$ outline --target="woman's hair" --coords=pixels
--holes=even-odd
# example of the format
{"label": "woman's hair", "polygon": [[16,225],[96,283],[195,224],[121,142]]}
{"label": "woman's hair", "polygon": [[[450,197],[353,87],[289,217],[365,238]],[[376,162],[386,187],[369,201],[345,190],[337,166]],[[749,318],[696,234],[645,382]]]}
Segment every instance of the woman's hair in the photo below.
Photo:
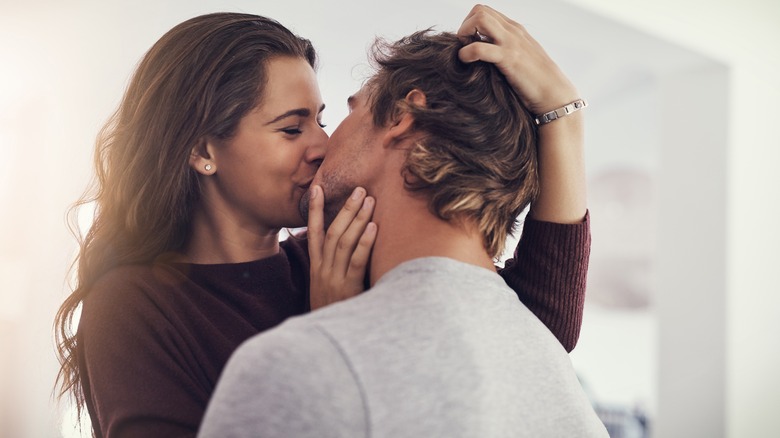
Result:
{"label": "woman's hair", "polygon": [[[515,230],[516,218],[538,194],[537,156],[537,136],[533,118],[505,78],[493,64],[481,62],[465,64],[458,59],[458,52],[465,44],[453,33],[437,33],[428,30],[417,32],[394,43],[378,40],[373,47],[372,59],[377,70],[368,83],[375,126],[383,126],[395,119],[401,111],[408,111],[414,116],[414,128],[424,134],[409,152],[403,170],[406,189],[426,193],[431,211],[443,220],[472,221],[483,235],[485,248],[492,257],[498,257],[503,251],[507,235]],[[425,106],[410,106],[404,99],[413,88],[422,91],[426,98]]]}
{"label": "woman's hair", "polygon": [[189,19],[170,30],[145,54],[131,80],[119,107],[100,132],[96,142],[94,162],[96,176],[92,185],[71,210],[71,220],[79,207],[92,202],[95,206],[94,222],[85,236],[75,233],[80,245],[78,256],[73,265],[76,275],[72,293],[64,302],[56,315],[55,330],[58,356],[61,366],[57,379],[58,395],[72,394],[79,414],[85,402],[78,366],[79,345],[72,326],[74,314],[99,277],[117,266],[150,262],[183,248],[189,236],[193,209],[200,196],[197,174],[188,164],[192,149],[208,139],[228,139],[233,135],[240,120],[261,102],[266,79],[266,66],[270,59],[283,56],[304,58],[314,68],[316,64],[316,53],[310,41],[299,37],[274,20],[256,15],[233,13],[215,13]]}

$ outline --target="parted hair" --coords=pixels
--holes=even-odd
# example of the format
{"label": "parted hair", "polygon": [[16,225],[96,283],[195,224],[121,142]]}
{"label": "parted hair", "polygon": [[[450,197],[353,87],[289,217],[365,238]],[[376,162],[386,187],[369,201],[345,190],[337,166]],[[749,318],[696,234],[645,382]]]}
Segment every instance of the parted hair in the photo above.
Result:
{"label": "parted hair", "polygon": [[[538,194],[537,151],[537,134],[533,118],[504,76],[493,64],[483,62],[463,63],[458,59],[458,51],[466,44],[457,35],[445,32],[438,33],[428,29],[413,34],[393,43],[378,40],[374,43],[371,57],[376,71],[369,81],[370,103],[376,127],[391,123],[403,111],[408,111],[414,118],[413,128],[424,135],[409,151],[403,170],[406,189],[427,194],[431,212],[446,221],[472,221],[483,235],[485,249],[494,258],[501,256],[508,234],[515,231],[518,216]],[[405,100],[406,94],[415,89],[422,91],[427,99],[424,106],[409,105]]]}
{"label": "parted hair", "polygon": [[208,138],[222,140],[231,138],[242,118],[263,101],[267,63],[275,57],[287,56],[305,59],[314,68],[316,64],[316,53],[310,41],[299,37],[274,20],[261,16],[238,13],[215,13],[196,17],[178,24],[161,37],[143,57],[131,79],[120,105],[98,136],[94,155],[95,181],[70,212],[93,201],[95,208],[93,224],[83,238],[78,231],[79,251],[75,264],[76,274],[71,293],[60,307],[55,320],[57,351],[61,365],[57,381],[60,396],[71,393],[80,412],[84,404],[83,383],[78,369],[79,341],[71,326],[75,313],[99,278],[113,268],[124,265],[151,262],[183,248],[189,238],[191,219],[200,195],[197,175],[188,163],[192,149]]}

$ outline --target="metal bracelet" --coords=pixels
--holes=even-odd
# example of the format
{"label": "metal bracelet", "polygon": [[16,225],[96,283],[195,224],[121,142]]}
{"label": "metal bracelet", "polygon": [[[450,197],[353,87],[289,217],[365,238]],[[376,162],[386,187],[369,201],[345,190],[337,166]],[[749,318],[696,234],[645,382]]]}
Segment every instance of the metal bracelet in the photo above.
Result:
{"label": "metal bracelet", "polygon": [[545,113],[535,118],[535,123],[538,125],[543,125],[582,109],[588,106],[587,102],[583,99],[578,99],[564,106]]}

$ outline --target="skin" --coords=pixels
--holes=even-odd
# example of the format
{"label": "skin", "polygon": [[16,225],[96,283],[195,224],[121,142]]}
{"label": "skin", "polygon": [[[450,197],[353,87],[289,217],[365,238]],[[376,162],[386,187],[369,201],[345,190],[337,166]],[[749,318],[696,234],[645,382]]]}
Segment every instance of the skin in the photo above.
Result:
{"label": "skin", "polygon": [[[329,152],[314,180],[316,187],[321,187],[325,195],[326,205],[331,202],[338,205],[345,193],[349,193],[351,187],[358,185],[375,194],[378,201],[374,210],[373,221],[379,229],[374,246],[369,270],[371,286],[385,273],[404,261],[420,257],[434,256],[447,257],[495,271],[492,260],[484,249],[482,236],[474,225],[468,222],[456,225],[440,219],[430,212],[427,198],[410,192],[405,188],[401,170],[406,159],[406,153],[415,143],[421,134],[413,129],[413,117],[405,112],[399,119],[381,128],[373,127],[373,117],[368,100],[368,89],[364,86],[359,92],[349,98],[350,113],[334,132],[329,141]],[[425,96],[420,90],[413,90],[405,98],[411,105],[425,106]],[[352,165],[355,156],[359,156],[360,167]]]}
{"label": "skin", "polygon": [[[334,221],[341,205],[346,202],[356,186],[371,187],[371,193],[381,198],[382,187],[372,183],[386,170],[378,162],[379,154],[373,146],[383,131],[373,125],[372,114],[367,104],[367,89],[363,89],[348,98],[349,113],[332,134],[328,144],[328,156],[318,171],[313,183],[322,187],[325,197],[324,216],[326,227]],[[302,206],[307,206],[305,197]]]}
{"label": "skin", "polygon": [[[378,160],[381,150],[367,146],[378,144],[400,148],[410,132],[402,130],[390,135],[386,129],[374,127],[362,102],[363,92],[357,92],[350,103],[351,111],[326,147],[327,136],[317,124],[317,116],[323,108],[314,73],[304,60],[271,61],[268,84],[262,106],[246,117],[246,133],[226,148],[208,139],[193,149],[191,164],[201,175],[204,201],[195,215],[191,242],[186,251],[188,261],[199,263],[225,263],[255,260],[278,253],[278,228],[301,226],[307,213],[309,218],[309,251],[312,258],[312,309],[349,297],[363,291],[363,276],[371,255],[370,247],[376,241],[378,247],[392,243],[391,239],[383,240],[377,229],[391,223],[380,209],[375,220],[371,220],[376,198],[390,201],[401,186],[386,176],[390,155]],[[486,39],[466,46],[458,53],[463,62],[485,61],[496,64],[522,98],[525,105],[537,114],[557,108],[580,97],[577,90],[523,26],[487,6],[477,5],[471,10],[458,31],[459,35],[470,36],[477,30]],[[539,128],[539,167],[541,191],[529,214],[537,220],[561,223],[576,223],[583,220],[586,210],[582,111]],[[303,193],[321,162],[324,168],[316,182],[323,185],[324,193],[316,190]],[[273,126],[258,127],[292,109],[306,110]],[[371,279],[386,269],[371,263]],[[302,130],[301,134],[284,133],[288,127]],[[392,230],[385,230],[384,235],[393,236]],[[328,160],[322,161],[329,146]],[[387,185],[377,184],[379,180],[387,181]]]}
{"label": "skin", "polygon": [[[534,114],[541,114],[567,104],[581,97],[576,88],[540,45],[523,26],[499,12],[485,5],[476,5],[467,15],[457,33],[462,36],[471,36],[476,31],[486,37],[485,41],[469,44],[460,50],[459,57],[464,62],[484,61],[495,64],[522,99],[525,106]],[[584,219],[587,207],[584,156],[584,111],[578,111],[539,128],[538,159],[541,190],[529,213],[533,219],[559,223],[579,223]]]}
{"label": "skin", "polygon": [[[348,196],[352,187],[363,186],[378,199],[373,219],[381,231],[377,234],[370,267],[371,284],[403,260],[430,255],[441,255],[493,269],[492,261],[486,257],[472,226],[456,229],[431,217],[423,201],[407,194],[398,178],[404,145],[415,135],[403,122],[408,114],[392,127],[373,127],[370,111],[365,104],[365,89],[350,98],[350,113],[334,133],[329,142],[329,152],[313,184],[322,185],[326,224],[333,217],[337,208]],[[469,13],[457,33],[465,38],[478,32],[485,38],[462,48],[458,55],[463,62],[485,61],[495,63],[533,114],[540,114],[562,106],[578,98],[578,91],[544,50],[528,33],[523,26],[491,8],[477,4]],[[538,220],[560,223],[579,223],[586,215],[586,187],[584,165],[584,136],[582,112],[578,112],[539,128],[538,156],[541,192],[531,207],[530,216]],[[406,98],[415,103],[424,102],[424,95],[412,93]],[[311,212],[320,207],[320,201],[309,206]]]}
{"label": "skin", "polygon": [[193,149],[190,164],[201,175],[202,203],[195,213],[192,237],[185,253],[189,261],[196,263],[234,263],[260,259],[278,253],[278,231],[284,227],[300,227],[304,224],[296,207],[309,186],[324,156],[328,137],[320,125],[321,113],[324,107],[314,71],[304,59],[284,57],[271,60],[267,67],[268,80],[259,106],[241,119],[234,137],[224,141],[208,139]]}
{"label": "skin", "polygon": [[[279,232],[282,227],[297,228],[305,224],[298,207],[325,155],[328,137],[321,124],[321,114],[324,109],[314,70],[303,58],[279,57],[267,63],[267,83],[261,96],[260,105],[242,118],[233,137],[227,140],[205,139],[191,151],[190,164],[199,175],[202,197],[193,217],[192,234],[183,256],[183,261],[202,264],[239,263],[267,258],[279,253]],[[328,240],[324,235],[322,221],[310,223],[312,264],[310,298],[312,309],[352,296],[363,290],[363,279],[377,226],[369,223],[374,205],[373,198],[367,197],[365,190],[360,190],[340,204],[339,220],[330,227]]]}
{"label": "skin", "polygon": [[[376,196],[384,196],[380,186],[371,184],[384,170],[377,160],[378,156],[373,145],[380,130],[374,128],[368,106],[360,104],[365,100],[364,92],[360,92],[348,99],[349,113],[334,132],[328,143],[328,154],[314,179],[310,196],[303,196],[300,207],[302,212],[307,212],[309,224],[309,250],[312,276],[321,280],[311,286],[311,305],[313,309],[354,296],[363,291],[366,270],[377,233],[376,221],[366,223],[371,217],[375,202],[375,197],[365,197],[366,187]],[[358,204],[364,196],[362,207]]]}

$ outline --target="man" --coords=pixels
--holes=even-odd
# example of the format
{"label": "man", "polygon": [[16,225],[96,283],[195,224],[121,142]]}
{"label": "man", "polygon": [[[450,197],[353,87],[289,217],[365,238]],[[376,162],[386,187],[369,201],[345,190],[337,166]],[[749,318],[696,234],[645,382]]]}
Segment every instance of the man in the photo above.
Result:
{"label": "man", "polygon": [[356,297],[294,319],[245,343],[235,354],[224,371],[201,428],[201,436],[380,437],[608,436],[580,387],[565,350],[539,320],[520,303],[495,270],[493,261],[500,253],[517,217],[537,193],[536,133],[529,110],[494,64],[464,63],[458,59],[463,43],[456,35],[420,32],[375,52],[378,71],[349,101],[351,112],[332,135],[329,150],[315,180],[309,206],[315,214],[325,201],[326,223],[353,192],[362,197],[361,187],[377,200],[372,218],[378,228],[369,269],[371,289]]}

